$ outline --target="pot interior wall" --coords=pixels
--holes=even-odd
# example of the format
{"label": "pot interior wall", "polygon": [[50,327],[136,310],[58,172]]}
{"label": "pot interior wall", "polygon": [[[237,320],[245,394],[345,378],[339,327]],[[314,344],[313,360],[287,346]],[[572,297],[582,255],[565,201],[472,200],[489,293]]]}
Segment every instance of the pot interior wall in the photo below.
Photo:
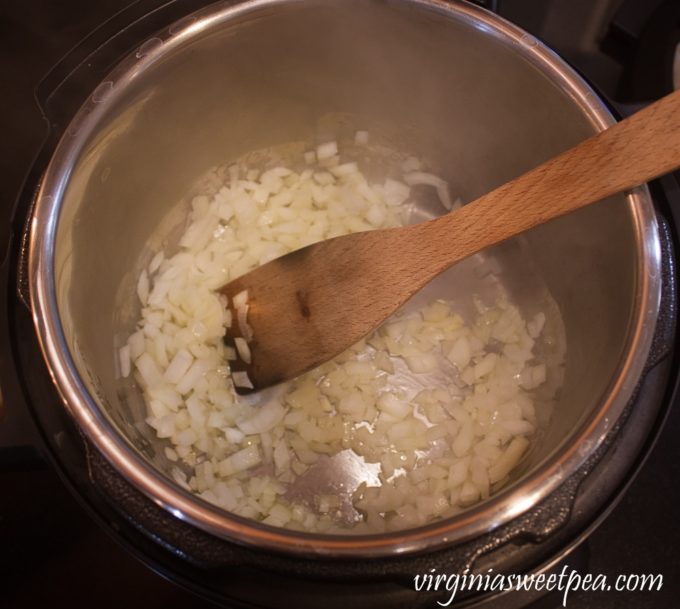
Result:
{"label": "pot interior wall", "polygon": [[[392,139],[395,148],[428,158],[462,199],[468,202],[590,135],[595,130],[573,100],[508,42],[461,19],[445,21],[438,12],[392,2],[323,1],[264,6],[223,22],[215,21],[198,34],[171,39],[154,64],[127,74],[101,106],[98,127],[77,157],[64,197],[57,238],[56,262],[59,308],[68,341],[85,384],[120,431],[162,469],[165,463],[150,430],[145,430],[142,399],[131,397],[117,378],[116,348],[125,340],[138,312],[134,287],[139,270],[162,245],[169,243],[186,216],[186,204],[197,181],[210,167],[221,165],[249,151],[296,140],[315,142],[351,135],[357,126]],[[622,195],[540,228],[492,252],[500,260],[502,282],[527,315],[546,309],[556,337],[567,345],[564,387],[542,442],[523,466],[527,472],[544,460],[596,411],[620,362],[633,308],[637,261],[633,216]],[[340,123],[326,120],[339,112],[344,118]]]}

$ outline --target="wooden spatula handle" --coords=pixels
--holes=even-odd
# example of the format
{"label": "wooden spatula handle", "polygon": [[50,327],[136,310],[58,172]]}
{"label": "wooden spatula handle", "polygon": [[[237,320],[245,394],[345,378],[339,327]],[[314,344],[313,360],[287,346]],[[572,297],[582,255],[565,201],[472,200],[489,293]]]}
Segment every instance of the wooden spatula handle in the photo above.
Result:
{"label": "wooden spatula handle", "polygon": [[[484,196],[454,213],[423,225],[424,239],[446,239],[454,251],[449,253],[456,259],[464,258],[471,253],[527,230],[544,222],[611,195],[637,186],[674,169],[680,165],[680,90],[619,123]],[[451,256],[442,251],[442,265],[451,264]]]}

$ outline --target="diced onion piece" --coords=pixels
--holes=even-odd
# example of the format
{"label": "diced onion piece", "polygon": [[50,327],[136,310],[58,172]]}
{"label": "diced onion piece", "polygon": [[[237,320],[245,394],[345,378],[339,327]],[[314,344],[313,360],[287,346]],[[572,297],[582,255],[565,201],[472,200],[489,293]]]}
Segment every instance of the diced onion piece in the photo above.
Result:
{"label": "diced onion piece", "polygon": [[316,150],[316,155],[318,160],[321,161],[331,158],[338,154],[338,149],[337,142],[331,141],[319,145]]}
{"label": "diced onion piece", "polygon": [[492,372],[495,366],[498,359],[498,355],[494,353],[488,353],[475,365],[474,370],[474,375],[476,380],[487,375]]}
{"label": "diced onion piece", "polygon": [[285,409],[279,402],[271,401],[265,405],[257,408],[254,413],[250,418],[237,422],[238,427],[245,435],[259,434],[269,431],[275,427],[283,418],[285,414]]}
{"label": "diced onion piece", "polygon": [[239,329],[246,341],[251,341],[253,337],[253,331],[247,320],[248,309],[248,305],[246,305],[237,309],[237,317],[238,321]]}
{"label": "diced onion piece", "polygon": [[172,387],[166,384],[159,384],[148,389],[149,397],[153,400],[159,401],[166,407],[173,411],[177,411],[183,402],[181,395]]}
{"label": "diced onion piece", "polygon": [[469,453],[474,439],[474,431],[472,421],[468,420],[463,423],[458,434],[452,444],[452,449],[456,457],[462,457]]}
{"label": "diced onion piece", "polygon": [[119,350],[119,359],[121,375],[124,378],[128,377],[131,371],[131,362],[130,347],[128,343]]}
{"label": "diced onion piece", "polygon": [[530,337],[534,339],[538,338],[542,331],[545,324],[546,318],[544,313],[538,312],[532,320],[527,323],[527,331]]}
{"label": "diced onion piece", "polygon": [[334,166],[336,167],[331,167],[329,171],[336,177],[346,177],[350,175],[357,174],[359,170],[357,164],[354,162],[350,162]]}
{"label": "diced onion piece", "polygon": [[247,305],[248,301],[248,290],[244,290],[236,294],[233,298],[232,303],[235,309],[240,309]]}
{"label": "diced onion piece", "polygon": [[388,206],[398,206],[403,204],[410,196],[410,187],[398,181],[389,178],[385,181],[384,188],[384,199]]}
{"label": "diced onion piece", "polygon": [[130,336],[128,340],[128,344],[130,347],[130,355],[133,360],[135,360],[144,352],[145,348],[145,339],[144,335],[142,331],[137,331]]}
{"label": "diced onion piece", "polygon": [[431,353],[421,353],[417,355],[409,356],[404,358],[410,370],[417,374],[421,374],[431,372],[437,368],[437,360],[435,355]]}
{"label": "diced onion piece", "polygon": [[[317,241],[359,230],[397,226],[408,219],[412,186],[420,184],[435,188],[444,208],[454,208],[445,180],[421,170],[421,162],[412,157],[403,164],[404,178],[372,184],[356,162],[340,162],[337,142],[327,142],[304,154],[308,166],[299,173],[277,165],[274,156],[257,168],[237,164],[211,172],[204,193],[192,198],[189,225],[180,240],[180,251],[166,260],[160,251],[139,277],[136,291],[142,305],[140,325],[117,354],[122,375],[133,366],[147,405],[148,425],[171,445],[164,453],[190,474],[172,471],[180,484],[231,512],[275,526],[293,526],[322,533],[335,531],[337,512],[344,511],[345,499],[322,488],[310,504],[296,503],[287,492],[298,476],[318,477],[316,469],[348,453],[365,461],[359,469],[370,473],[351,501],[364,520],[352,526],[353,532],[376,533],[423,525],[442,515],[451,515],[489,495],[509,474],[527,448],[527,439],[545,418],[531,392],[546,380],[546,365],[534,361],[534,346],[546,320],[542,313],[526,324],[517,309],[503,300],[491,308],[476,298],[477,318],[466,324],[445,301],[437,301],[413,314],[400,314],[381,330],[332,361],[288,384],[244,397],[235,395],[234,387],[254,388],[246,372],[234,371],[230,378],[229,361],[251,362],[248,293],[237,294],[230,308],[226,296],[211,291],[273,258]],[[241,333],[233,348],[224,344],[225,329],[233,319]],[[358,131],[353,138],[357,146],[367,146],[369,134]],[[486,262],[477,274],[494,268]]]}
{"label": "diced onion piece", "polygon": [[195,359],[193,357],[186,349],[180,349],[176,354],[165,371],[164,375],[164,379],[171,384],[177,384],[188,370]]}
{"label": "diced onion piece", "polygon": [[182,377],[176,386],[178,392],[183,395],[192,391],[196,386],[203,376],[212,366],[210,361],[198,359],[194,361],[187,371]]}
{"label": "diced onion piece", "polygon": [[355,391],[341,397],[337,407],[339,412],[350,415],[362,415],[366,408],[366,403],[363,399],[361,393]]}
{"label": "diced onion piece", "polygon": [[247,364],[251,364],[251,352],[249,347],[245,339],[240,337],[235,337],[235,344],[239,355],[242,360]]}
{"label": "diced onion piece", "polygon": [[236,428],[231,427],[224,429],[224,433],[227,439],[234,444],[238,444],[244,439],[245,435],[242,431]]}
{"label": "diced onion piece", "polygon": [[500,458],[489,470],[489,480],[491,484],[498,482],[506,477],[517,464],[529,445],[529,441],[524,436],[516,436],[505,450]]}
{"label": "diced onion piece", "polygon": [[383,393],[377,401],[377,406],[381,411],[386,412],[399,419],[402,419],[408,415],[412,410],[410,404],[397,398],[393,393]]}
{"label": "diced onion piece", "polygon": [[149,279],[146,270],[143,270],[139,278],[137,285],[137,294],[140,301],[143,306],[146,305],[148,299],[149,293]]}
{"label": "diced onion piece", "polygon": [[387,215],[384,209],[380,206],[374,205],[369,210],[366,215],[366,219],[376,228],[382,226],[386,219]]}
{"label": "diced onion piece", "polygon": [[459,498],[459,502],[463,505],[470,505],[476,502],[480,497],[480,489],[474,484],[470,481],[465,481],[460,492]]}
{"label": "diced onion piece", "polygon": [[444,183],[443,184],[439,184],[436,188],[439,199],[443,206],[449,211],[453,210],[454,204],[451,198],[449,193],[448,184]]}
{"label": "diced onion piece", "polygon": [[161,384],[162,380],[161,372],[156,363],[148,352],[144,352],[136,361],[135,364],[147,388]]}
{"label": "diced onion piece", "polygon": [[453,210],[453,205],[448,188],[447,182],[441,178],[432,174],[418,171],[414,171],[406,174],[403,176],[405,181],[409,186],[420,185],[426,185],[434,187],[436,190],[441,203],[448,210]]}
{"label": "diced onion piece", "polygon": [[285,471],[290,461],[290,458],[288,450],[286,447],[285,442],[281,441],[276,446],[273,452],[273,456],[274,462],[277,472],[281,472]]}
{"label": "diced onion piece", "polygon": [[227,476],[250,469],[261,463],[261,456],[257,445],[251,445],[233,454],[218,464],[219,473],[223,476]]}
{"label": "diced onion piece", "polygon": [[148,271],[149,274],[152,275],[158,270],[164,259],[164,251],[159,251],[152,259],[149,264]]}
{"label": "diced onion piece", "polygon": [[253,389],[254,387],[247,373],[243,371],[236,371],[232,373],[233,382],[235,386],[243,388]]}
{"label": "diced onion piece", "polygon": [[523,388],[528,390],[536,388],[545,382],[546,378],[546,368],[544,364],[538,364],[540,365],[526,367],[520,375],[520,383]]}
{"label": "diced onion piece", "polygon": [[436,188],[443,184],[447,184],[443,179],[433,174],[418,171],[414,171],[403,175],[404,180],[409,186],[424,185],[432,186]]}
{"label": "diced onion piece", "polygon": [[536,430],[533,424],[523,419],[519,418],[514,420],[502,421],[500,424],[504,429],[514,436],[523,435],[530,435]]}
{"label": "diced onion piece", "polygon": [[175,434],[174,439],[175,444],[180,447],[184,446],[187,447],[191,446],[197,439],[196,432],[192,428],[188,428]]}

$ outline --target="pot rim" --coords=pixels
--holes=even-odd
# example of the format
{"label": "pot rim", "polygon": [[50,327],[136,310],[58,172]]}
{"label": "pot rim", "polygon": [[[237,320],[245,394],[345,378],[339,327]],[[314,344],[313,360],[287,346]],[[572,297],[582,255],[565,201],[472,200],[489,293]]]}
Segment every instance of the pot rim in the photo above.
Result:
{"label": "pot rim", "polygon": [[[221,2],[198,11],[170,25],[126,57],[97,88],[73,118],[52,156],[37,195],[29,234],[29,281],[33,322],[50,374],[66,407],[84,433],[123,477],[157,504],[178,518],[216,536],[238,544],[301,556],[352,557],[378,557],[402,555],[451,545],[486,533],[530,510],[571,476],[600,445],[630,399],[642,373],[651,345],[661,298],[661,251],[655,212],[646,185],[627,193],[639,255],[636,268],[635,315],[631,321],[624,354],[598,411],[580,426],[570,443],[528,475],[480,504],[450,518],[421,527],[386,534],[337,536],[302,533],[269,526],[228,513],[185,490],[146,461],[113,426],[84,386],[67,346],[58,310],[54,277],[54,252],[61,202],[72,170],[84,145],[110,101],[133,80],[165,54],[201,32],[268,7],[299,2],[303,0],[249,0],[240,4]],[[462,22],[484,32],[517,51],[571,98],[598,132],[616,121],[605,105],[585,81],[555,53],[525,31],[494,14],[460,0],[398,0],[401,4]]]}

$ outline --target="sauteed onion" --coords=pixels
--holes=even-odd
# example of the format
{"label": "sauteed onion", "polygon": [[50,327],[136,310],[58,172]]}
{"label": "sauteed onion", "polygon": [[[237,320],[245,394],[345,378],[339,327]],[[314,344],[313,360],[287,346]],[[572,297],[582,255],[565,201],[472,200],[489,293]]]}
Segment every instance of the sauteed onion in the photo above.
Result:
{"label": "sauteed onion", "polygon": [[[413,157],[403,163],[404,174],[375,181],[362,172],[359,161],[340,161],[337,142],[327,142],[306,153],[299,169],[277,165],[262,171],[238,164],[216,172],[206,192],[193,198],[189,222],[174,255],[159,252],[140,276],[136,291],[142,307],[139,325],[119,354],[121,376],[134,375],[149,409],[146,421],[160,438],[167,439],[166,456],[175,463],[174,478],[204,499],[237,514],[277,526],[312,531],[363,533],[402,529],[452,515],[485,498],[504,483],[527,450],[540,425],[533,392],[546,381],[546,367],[534,354],[546,318],[540,313],[528,323],[505,297],[489,308],[478,301],[475,314],[464,319],[447,301],[437,300],[415,312],[395,316],[371,336],[336,359],[282,387],[245,399],[235,395],[227,364],[237,355],[222,343],[226,326],[238,322],[247,334],[247,294],[239,295],[234,303],[238,319],[231,319],[224,298],[212,290],[258,265],[309,243],[349,232],[396,226],[408,221],[414,187],[434,188],[444,211],[455,206],[444,180],[424,170]],[[311,494],[304,491],[305,479],[348,458],[360,466],[352,480],[328,479]],[[246,340],[235,344],[241,358],[251,357]],[[367,132],[355,135],[355,146],[369,143]],[[233,382],[247,386],[249,380],[236,375]]]}

